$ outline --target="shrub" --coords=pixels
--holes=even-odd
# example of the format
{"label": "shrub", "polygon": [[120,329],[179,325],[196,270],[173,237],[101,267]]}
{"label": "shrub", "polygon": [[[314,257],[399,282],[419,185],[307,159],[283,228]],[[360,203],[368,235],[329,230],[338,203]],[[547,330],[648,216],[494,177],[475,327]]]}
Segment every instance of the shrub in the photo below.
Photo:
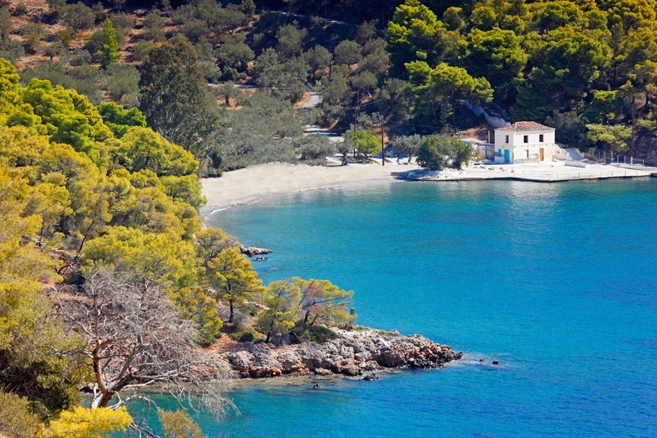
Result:
{"label": "shrub", "polygon": [[201,39],[206,37],[210,34],[210,30],[207,25],[206,21],[194,19],[186,22],[183,30],[185,35],[190,40],[195,42]]}
{"label": "shrub", "polygon": [[70,89],[70,79],[67,75],[64,67],[61,63],[49,61],[47,61],[37,65],[36,69],[34,70],[30,68],[25,69],[21,74],[21,80],[24,85],[27,85],[33,78],[46,79],[50,81],[53,86],[60,85]]}
{"label": "shrub", "polygon": [[64,46],[69,47],[74,38],[75,34],[74,30],[70,28],[66,28],[61,30],[57,33],[57,38]]}
{"label": "shrub", "polygon": [[161,28],[164,24],[164,20],[156,11],[152,11],[146,15],[143,22],[143,26],[146,28]]}
{"label": "shrub", "polygon": [[311,135],[310,136],[302,137],[295,141],[295,152],[299,155],[299,159],[310,164],[326,164],[326,158],[335,154],[337,150],[335,144],[330,141],[325,135]]}
{"label": "shrub", "polygon": [[66,0],[46,0],[47,6],[48,4],[49,12],[55,17],[59,16],[58,15],[65,6],[66,4]]}
{"label": "shrub", "polygon": [[92,34],[84,45],[84,49],[89,52],[92,56],[94,60],[98,60],[99,56],[99,51],[105,42],[105,38],[101,29]]}
{"label": "shrub", "polygon": [[139,81],[139,73],[134,66],[118,64],[111,64],[106,70],[106,77],[104,81],[105,88],[112,99],[121,104],[129,107],[136,106],[138,97],[139,89],[138,83]]}
{"label": "shrub", "polygon": [[33,78],[45,79],[50,81],[54,87],[56,85],[61,85],[66,88],[74,88],[78,93],[86,95],[92,103],[97,104],[103,99],[97,84],[99,76],[99,72],[97,68],[88,65],[67,69],[61,63],[48,61],[39,64],[35,70],[27,69],[22,73],[21,77],[22,83],[28,83]]}
{"label": "shrub", "polygon": [[144,39],[149,40],[155,42],[162,42],[166,40],[166,35],[164,29],[160,27],[147,27],[144,31]]}
{"label": "shrub", "polygon": [[15,16],[19,16],[24,15],[28,13],[28,9],[25,3],[22,2],[15,6],[14,13]]}
{"label": "shrub", "polygon": [[72,66],[76,67],[88,65],[92,62],[92,57],[88,50],[80,49],[75,49],[70,55],[69,62]]}
{"label": "shrub", "polygon": [[292,334],[294,339],[299,343],[306,341],[307,342],[323,343],[329,340],[334,339],[338,336],[330,328],[320,325],[314,325],[308,326],[300,323],[292,329],[290,333]]}
{"label": "shrub", "polygon": [[38,417],[29,412],[29,403],[28,399],[17,396],[17,395],[0,391],[0,431],[6,433],[10,436],[19,438],[24,436],[25,438],[37,436],[40,429],[40,423]]}
{"label": "shrub", "polygon": [[98,23],[102,22],[105,18],[105,9],[102,3],[98,2],[97,2],[93,5],[92,10],[95,18],[95,22]]}
{"label": "shrub", "polygon": [[184,437],[199,438],[206,438],[199,426],[184,410],[170,411],[165,411],[159,408],[158,407],[157,413],[163,428],[164,436],[168,438],[180,438]]}
{"label": "shrub", "polygon": [[417,163],[422,167],[434,171],[439,171],[446,167],[447,161],[449,158],[449,151],[446,138],[441,136],[433,136],[427,138],[420,146],[417,156]]}
{"label": "shrub", "polygon": [[93,104],[97,105],[103,100],[98,86],[99,74],[99,70],[95,67],[88,65],[83,65],[81,66],[72,68],[67,71],[68,75],[72,80],[71,85],[78,93],[86,95]]}
{"label": "shrub", "polygon": [[82,3],[80,2],[75,4],[64,6],[61,11],[62,20],[69,26],[76,31],[80,31],[93,28],[95,21],[95,16],[91,9]]}
{"label": "shrub", "polygon": [[231,334],[232,339],[238,342],[254,342],[261,339],[257,332],[252,328],[248,328]]}
{"label": "shrub", "polygon": [[0,40],[9,40],[9,36],[12,30],[13,26],[11,17],[9,13],[4,9],[0,9]]}
{"label": "shrub", "polygon": [[112,432],[125,432],[127,428],[133,421],[125,406],[115,409],[102,408],[94,409],[90,409],[77,406],[71,410],[62,412],[60,416],[55,420],[51,421],[44,434],[44,438],[52,438],[67,437],[74,438],[110,436]]}
{"label": "shrub", "polygon": [[125,32],[133,28],[134,26],[134,22],[131,16],[123,12],[117,13],[111,13],[109,17],[112,23],[115,28]]}
{"label": "shrub", "polygon": [[66,53],[67,53],[67,50],[65,46],[59,41],[55,41],[47,47],[46,48],[44,52],[46,56],[48,56],[51,61],[54,57],[58,57],[61,56]]}
{"label": "shrub", "polygon": [[474,151],[471,146],[457,139],[453,139],[442,135],[435,135],[425,139],[419,149],[417,156],[417,163],[422,167],[430,170],[439,171],[448,166],[459,169],[471,159],[474,155]]}
{"label": "shrub", "polygon": [[34,53],[38,49],[40,41],[44,35],[45,32],[44,27],[41,23],[26,23],[21,29],[21,33],[25,40],[25,47],[28,52]]}
{"label": "shrub", "polygon": [[153,44],[147,41],[140,41],[135,45],[133,50],[132,59],[135,61],[143,62],[149,54],[151,48],[152,48]]}

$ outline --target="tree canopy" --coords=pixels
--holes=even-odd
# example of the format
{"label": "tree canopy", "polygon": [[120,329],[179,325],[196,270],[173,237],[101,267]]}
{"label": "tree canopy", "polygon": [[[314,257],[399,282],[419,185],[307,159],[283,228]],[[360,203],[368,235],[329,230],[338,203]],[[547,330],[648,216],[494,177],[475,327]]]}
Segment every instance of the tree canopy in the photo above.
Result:
{"label": "tree canopy", "polygon": [[[136,108],[126,111],[111,103],[96,107],[76,92],[35,78],[24,88],[10,63],[0,59],[0,218],[4,225],[0,235],[0,385],[17,397],[8,401],[14,419],[26,428],[34,421],[53,419],[43,436],[86,436],[133,427],[132,419],[116,410],[128,399],[112,397],[131,385],[157,381],[174,384],[201,376],[189,352],[197,343],[212,344],[223,324],[218,314],[216,298],[208,292],[206,274],[208,250],[214,259],[237,242],[222,232],[202,232],[197,209],[204,203],[197,175],[199,164],[191,153],[146,127],[144,117]],[[113,407],[112,412],[72,409],[78,402],[78,388],[90,383],[95,395],[92,407]],[[225,272],[236,279],[254,274],[249,265],[238,273]],[[2,429],[18,427],[15,422]],[[142,342],[148,338],[149,351]],[[93,314],[104,318],[88,318]]]}
{"label": "tree canopy", "polygon": [[215,131],[218,120],[217,108],[210,95],[199,64],[198,56],[189,43],[178,42],[173,45],[167,44],[153,49],[144,63],[139,84],[141,93],[140,108],[150,126],[171,142],[182,145],[188,150],[194,153],[197,158],[202,160],[207,158],[207,152],[211,143],[211,134]]}

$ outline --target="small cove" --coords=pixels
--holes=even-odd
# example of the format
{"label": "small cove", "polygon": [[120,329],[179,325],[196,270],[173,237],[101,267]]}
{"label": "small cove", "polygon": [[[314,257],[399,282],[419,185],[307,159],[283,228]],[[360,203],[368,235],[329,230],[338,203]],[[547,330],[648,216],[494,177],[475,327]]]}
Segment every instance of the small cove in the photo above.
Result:
{"label": "small cove", "polygon": [[[657,181],[648,179],[548,184],[508,181],[435,184],[404,183],[290,195],[216,213],[206,222],[238,236],[244,244],[274,249],[268,261],[253,263],[265,283],[296,275],[306,278],[325,278],[354,292],[359,324],[410,334],[418,333],[467,353],[463,361],[442,370],[409,372],[386,376],[378,382],[336,380],[323,383],[321,391],[311,391],[306,383],[239,387],[230,396],[242,413],[217,424],[205,414],[199,417],[203,430],[211,436],[220,433],[232,436],[397,436],[402,437],[443,436],[654,436],[657,432],[657,385],[653,372],[657,356],[657,227]],[[502,363],[497,367],[488,365],[494,358]]]}

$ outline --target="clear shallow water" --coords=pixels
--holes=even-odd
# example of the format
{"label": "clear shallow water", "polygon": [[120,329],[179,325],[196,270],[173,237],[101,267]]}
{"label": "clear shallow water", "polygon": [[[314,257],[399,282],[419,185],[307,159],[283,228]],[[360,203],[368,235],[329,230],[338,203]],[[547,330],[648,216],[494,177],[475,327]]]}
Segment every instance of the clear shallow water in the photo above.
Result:
{"label": "clear shallow water", "polygon": [[[592,183],[539,184],[509,181],[435,184],[399,183],[387,186],[296,195],[217,213],[208,222],[237,235],[244,244],[274,249],[268,261],[253,263],[265,282],[294,276],[329,279],[343,288],[354,289],[358,323],[384,329],[397,329],[405,334],[418,333],[467,353],[462,363],[439,370],[401,373],[376,382],[335,381],[314,392],[305,385],[242,388],[230,395],[242,413],[217,424],[203,414],[199,419],[207,434],[228,433],[232,437],[255,436],[292,437],[305,435],[318,437],[533,436],[657,436],[657,211],[657,180],[622,180]],[[500,360],[502,366],[480,365],[478,359]]]}

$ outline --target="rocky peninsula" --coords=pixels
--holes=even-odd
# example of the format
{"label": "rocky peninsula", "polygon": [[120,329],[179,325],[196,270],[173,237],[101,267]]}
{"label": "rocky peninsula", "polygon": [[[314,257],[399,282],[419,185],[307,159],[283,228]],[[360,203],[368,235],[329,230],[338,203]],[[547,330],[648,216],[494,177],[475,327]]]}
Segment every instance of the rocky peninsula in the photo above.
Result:
{"label": "rocky peninsula", "polygon": [[369,379],[373,372],[388,369],[431,369],[440,368],[451,362],[462,358],[463,352],[454,352],[450,346],[438,344],[420,335],[403,336],[395,330],[388,332],[359,327],[353,330],[333,329],[337,337],[321,343],[308,342],[278,347],[269,344],[235,343],[217,351],[217,360],[231,378],[268,378],[286,375],[323,375],[364,376]]}

